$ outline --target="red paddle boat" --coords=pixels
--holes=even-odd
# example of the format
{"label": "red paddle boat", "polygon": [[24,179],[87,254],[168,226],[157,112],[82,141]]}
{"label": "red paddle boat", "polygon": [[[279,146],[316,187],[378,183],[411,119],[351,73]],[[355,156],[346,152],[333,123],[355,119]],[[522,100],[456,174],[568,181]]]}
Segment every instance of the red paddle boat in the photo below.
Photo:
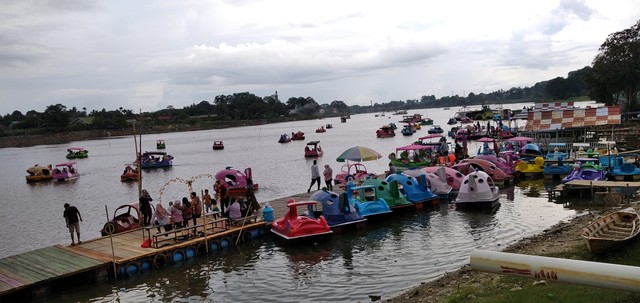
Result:
{"label": "red paddle boat", "polygon": [[292,198],[287,202],[288,211],[283,217],[274,221],[270,230],[275,234],[287,240],[306,239],[313,239],[324,236],[329,236],[332,232],[324,216],[320,216],[316,218],[311,214],[310,216],[298,215],[297,208],[299,206],[303,206],[306,208],[310,205],[316,205],[317,201],[309,201],[297,202]]}

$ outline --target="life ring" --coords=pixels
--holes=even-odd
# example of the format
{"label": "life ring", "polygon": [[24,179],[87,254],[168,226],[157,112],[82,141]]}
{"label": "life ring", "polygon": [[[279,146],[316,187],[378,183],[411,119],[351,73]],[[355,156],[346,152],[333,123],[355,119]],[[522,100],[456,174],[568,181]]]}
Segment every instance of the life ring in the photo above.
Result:
{"label": "life ring", "polygon": [[166,265],[167,261],[167,257],[166,254],[162,253],[157,253],[153,258],[153,264],[155,268],[160,268],[158,267]]}
{"label": "life ring", "polygon": [[115,233],[116,229],[116,227],[115,223],[111,222],[107,222],[103,227],[103,231],[104,235],[109,235]]}
{"label": "life ring", "polygon": [[126,268],[124,270],[127,275],[127,276],[132,277],[137,276],[140,272],[140,265],[136,262],[132,261],[132,262],[127,263],[124,268]]}
{"label": "life ring", "polygon": [[220,242],[217,240],[210,240],[209,243],[209,251],[216,251],[221,249]]}
{"label": "life ring", "polygon": [[189,246],[184,249],[186,259],[190,259],[194,257],[197,256],[197,251],[196,247],[192,246]]}
{"label": "life ring", "polygon": [[177,249],[171,253],[171,259],[175,265],[175,263],[178,263],[183,261],[186,259],[186,255],[184,250],[182,249]]}
{"label": "life ring", "polygon": [[355,177],[353,175],[349,174],[345,176],[345,182],[347,182],[354,181],[355,179]]}
{"label": "life ring", "polygon": [[231,240],[227,237],[223,237],[222,239],[221,237],[219,244],[220,242],[220,248],[223,249],[229,248],[231,244]]}

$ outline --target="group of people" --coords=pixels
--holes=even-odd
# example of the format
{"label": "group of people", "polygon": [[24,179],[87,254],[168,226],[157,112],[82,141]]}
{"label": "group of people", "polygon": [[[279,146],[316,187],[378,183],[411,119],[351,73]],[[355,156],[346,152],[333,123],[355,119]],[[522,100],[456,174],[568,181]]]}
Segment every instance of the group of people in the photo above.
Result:
{"label": "group of people", "polygon": [[[321,182],[321,177],[319,168],[317,162],[317,160],[313,160],[313,163],[311,167],[311,182],[307,191],[308,194],[316,183],[317,185],[317,189],[320,190]],[[324,165],[323,177],[324,177],[326,188],[331,191],[333,190],[333,171],[329,165]]]}
{"label": "group of people", "polygon": [[[170,201],[166,209],[160,201],[156,204],[154,209],[151,204],[153,199],[145,188],[139,198],[139,208],[141,215],[141,222],[143,226],[156,226],[158,233],[160,233],[162,227],[166,233],[176,228],[188,227],[191,220],[193,226],[197,225],[197,219],[201,217],[203,213],[220,212],[222,215],[231,219],[239,219],[245,216],[249,216],[258,211],[260,207],[254,193],[252,180],[248,179],[247,190],[245,195],[246,199],[230,197],[227,185],[220,180],[216,180],[213,186],[215,194],[215,198],[211,196],[208,189],[205,189],[201,201],[196,192],[191,192],[189,198],[184,197],[180,200]],[[82,222],[82,217],[78,209],[74,206],[65,203],[63,216],[65,219],[67,227],[71,236],[72,245],[76,245],[75,236],[77,236],[77,243],[81,243],[80,238],[80,229],[79,222]],[[220,208],[217,207],[220,202]]]}

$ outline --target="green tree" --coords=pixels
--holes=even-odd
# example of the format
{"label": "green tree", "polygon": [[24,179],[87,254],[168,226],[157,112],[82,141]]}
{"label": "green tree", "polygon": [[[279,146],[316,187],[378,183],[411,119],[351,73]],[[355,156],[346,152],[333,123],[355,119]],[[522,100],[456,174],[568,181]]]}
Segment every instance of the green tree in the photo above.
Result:
{"label": "green tree", "polygon": [[65,106],[61,104],[57,104],[55,105],[51,105],[47,107],[43,114],[43,119],[45,123],[45,126],[52,128],[64,129],[68,125],[70,121],[69,120],[70,116]]}
{"label": "green tree", "polygon": [[[628,109],[634,111],[637,107],[637,95],[640,88],[640,20],[630,28],[610,34],[600,48],[599,53],[595,58],[593,62],[592,73],[588,81],[591,87],[590,91],[598,96],[607,95],[612,96],[619,92],[626,98]],[[601,100],[611,104],[615,99],[611,96],[608,100]]]}

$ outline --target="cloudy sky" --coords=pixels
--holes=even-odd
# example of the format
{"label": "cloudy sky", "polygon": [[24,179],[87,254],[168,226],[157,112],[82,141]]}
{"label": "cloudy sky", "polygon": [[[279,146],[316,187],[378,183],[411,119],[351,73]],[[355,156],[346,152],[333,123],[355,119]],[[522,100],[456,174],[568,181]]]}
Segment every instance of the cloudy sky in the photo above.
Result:
{"label": "cloudy sky", "polygon": [[311,97],[321,104],[340,99],[350,105],[413,99],[426,95],[464,95],[527,86],[560,76],[566,77],[568,72],[589,65],[608,35],[630,27],[640,19],[640,11],[635,1],[567,0],[516,1],[510,0],[386,1],[364,0],[315,1],[293,0],[181,0],[149,1],[24,0],[2,1],[0,13],[0,114],[33,110],[41,112],[49,105],[60,103],[68,107],[111,110],[122,107],[136,111],[154,111],[168,106],[181,107],[205,100],[212,102],[215,96],[247,91],[262,97],[277,93],[283,102],[292,97]]}

